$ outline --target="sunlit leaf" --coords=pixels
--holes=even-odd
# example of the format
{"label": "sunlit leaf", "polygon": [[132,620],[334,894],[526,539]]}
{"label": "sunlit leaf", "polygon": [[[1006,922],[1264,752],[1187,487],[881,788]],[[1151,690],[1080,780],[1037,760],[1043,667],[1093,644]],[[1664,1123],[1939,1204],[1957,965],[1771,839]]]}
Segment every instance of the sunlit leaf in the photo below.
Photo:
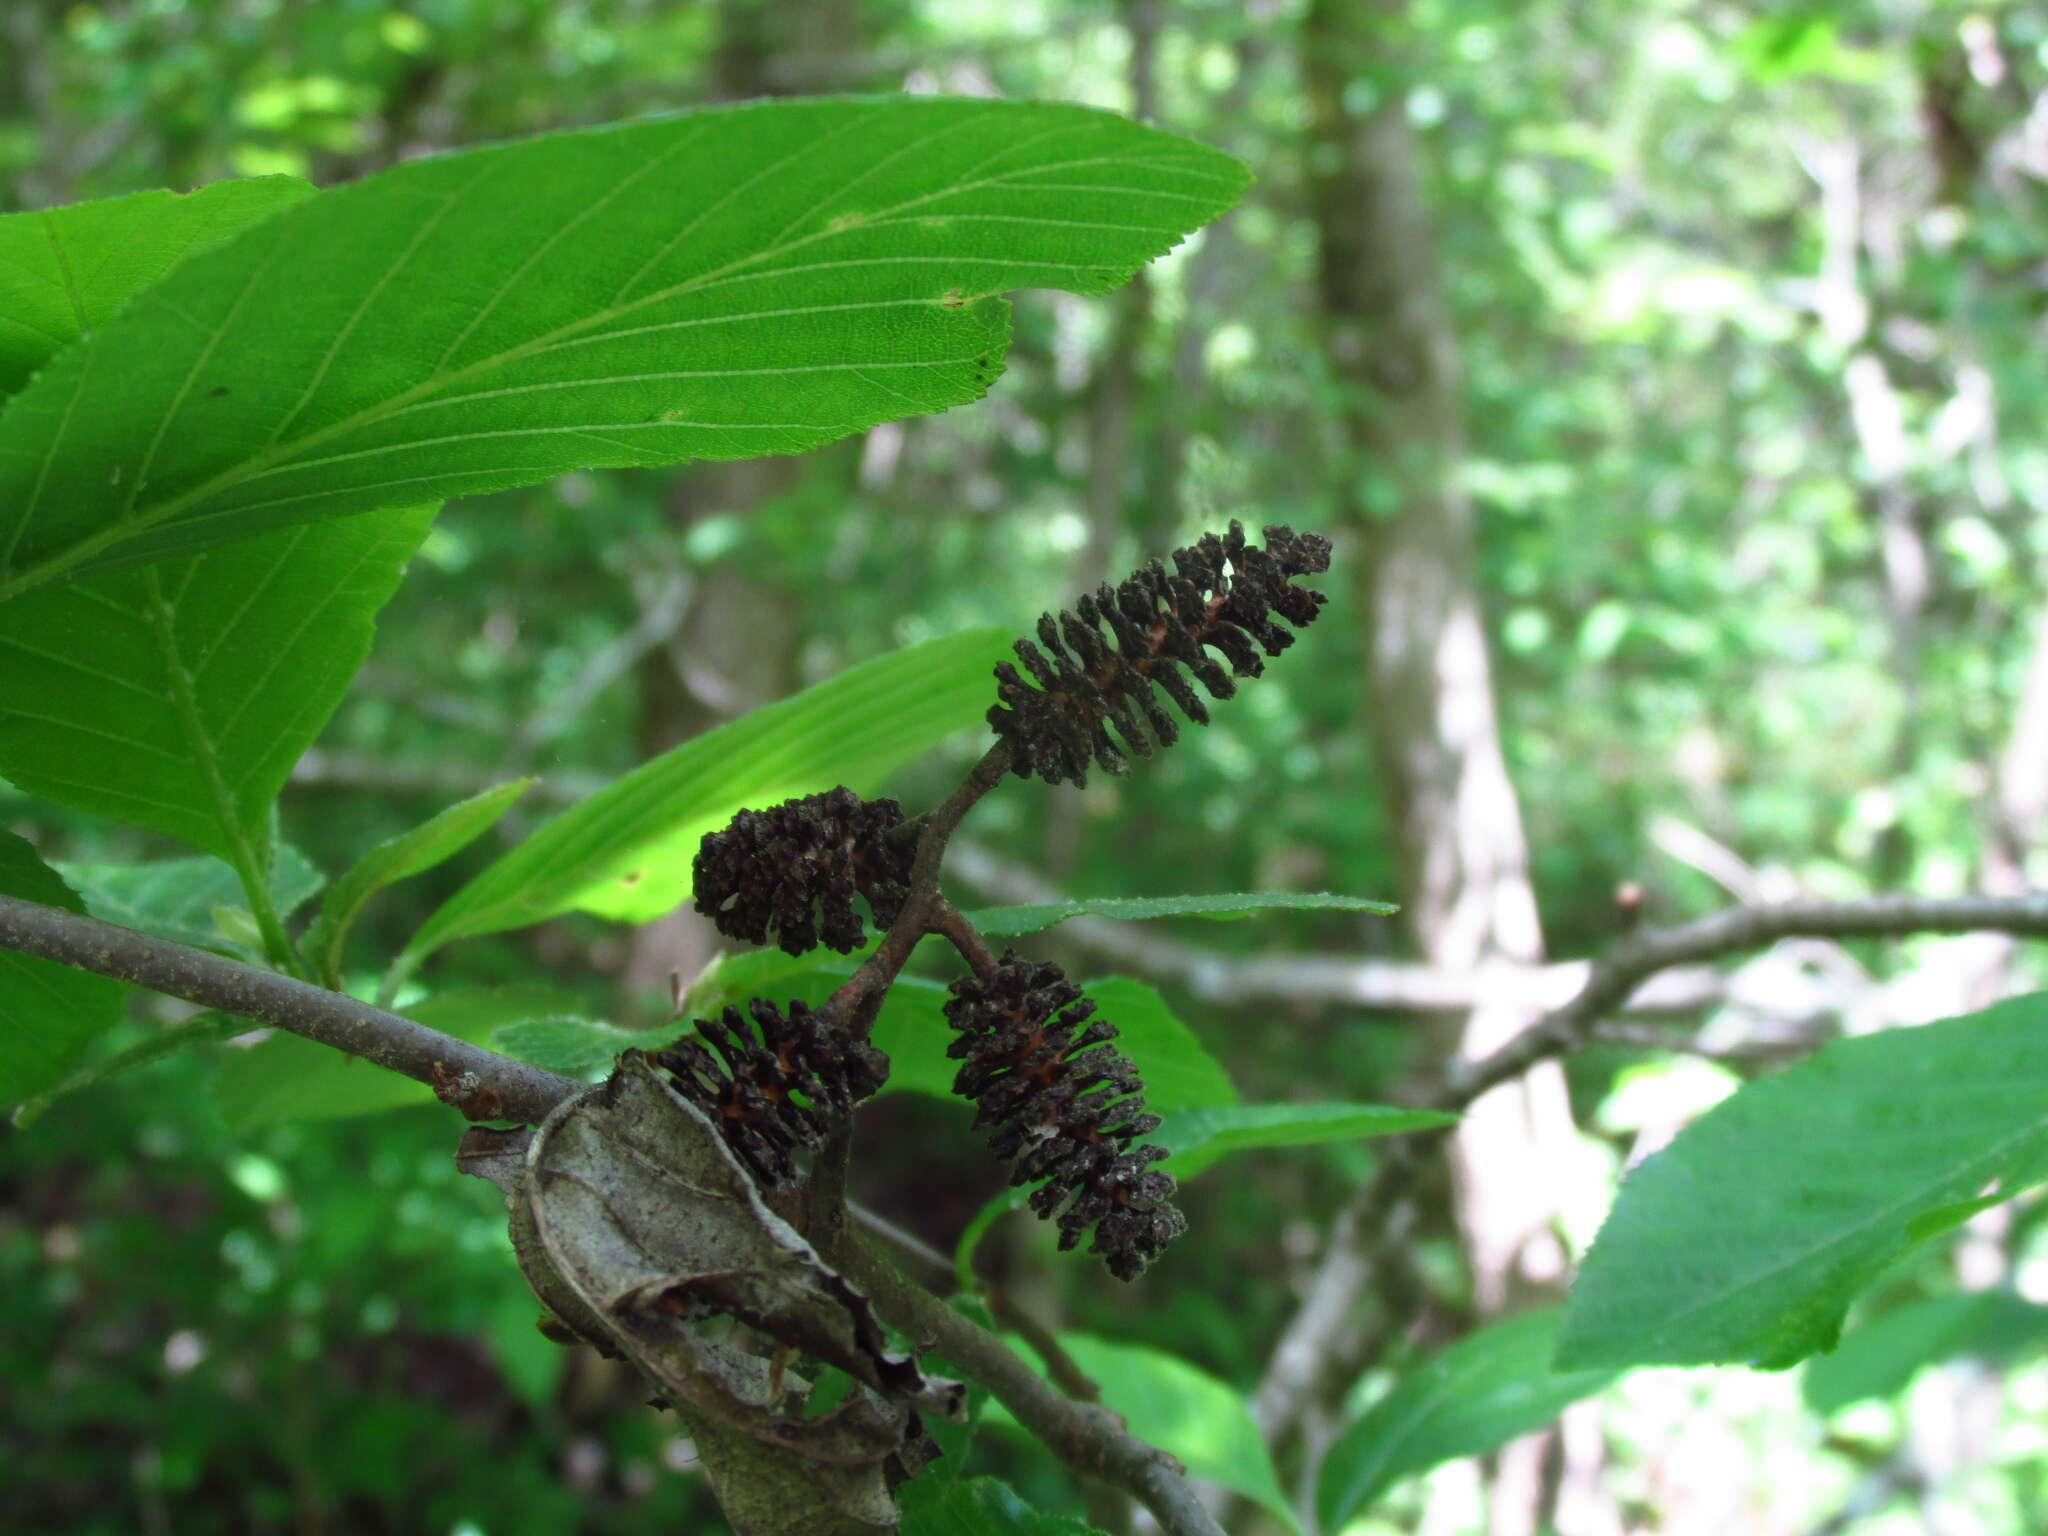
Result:
{"label": "sunlit leaf", "polygon": [[675,1031],[636,1032],[586,1018],[527,1019],[497,1028],[490,1043],[496,1049],[552,1071],[578,1075],[609,1064],[621,1051],[631,1047],[658,1047],[674,1036]]}
{"label": "sunlit leaf", "polygon": [[1009,637],[997,630],[974,630],[917,645],[855,666],[824,683],[687,741],[556,817],[480,874],[431,916],[407,949],[414,961],[454,938],[531,924],[567,910],[584,910],[627,921],[650,921],[689,898],[692,862],[704,834],[722,827],[738,811],[845,784],[859,793],[870,793],[889,773],[957,730],[980,724],[992,696],[991,672]]}
{"label": "sunlit leaf", "polygon": [[315,191],[296,178],[274,176],[216,182],[184,194],[160,190],[0,216],[0,398],[15,393],[65,345],[106,324],[129,300],[189,256],[216,246]]}
{"label": "sunlit leaf", "polygon": [[339,975],[342,946],[351,923],[368,899],[387,885],[423,871],[454,855],[492,826],[535,781],[531,778],[508,781],[445,809],[422,824],[372,847],[333,885],[302,943],[307,960],[332,986]]}
{"label": "sunlit leaf", "polygon": [[305,201],[185,264],[43,372],[0,415],[0,597],[100,564],[158,558],[277,527],[534,483],[583,466],[642,466],[802,451],[878,423],[977,399],[1000,370],[1010,322],[1000,293],[1028,287],[1104,292],[1235,201],[1247,176],[1229,157],[1104,112],[1046,103],[894,98],[764,102],[557,134],[418,159]]}
{"label": "sunlit leaf", "polygon": [[36,591],[0,605],[0,777],[54,802],[167,834],[239,866],[265,863],[272,803],[300,755],[323,727],[369,650],[376,613],[388,599],[431,522],[432,508],[298,527],[201,555]]}
{"label": "sunlit leaf", "polygon": [[[64,1079],[94,1038],[119,1019],[126,989],[122,984],[85,971],[9,951],[0,951],[0,1102],[15,1103],[42,1092]],[[0,893],[76,913],[84,911],[83,902],[39,857],[26,840],[0,829]]]}
{"label": "sunlit leaf", "polygon": [[2048,1176],[2048,994],[2034,994],[1959,1019],[1832,1042],[1802,1064],[1746,1085],[1633,1171],[1583,1267],[1567,1304],[1558,1363],[1576,1367],[1737,1362],[1778,1369],[1835,1345],[1848,1304],[1888,1266],[1996,1182],[2007,1197]]}
{"label": "sunlit leaf", "polygon": [[1177,1109],[1166,1115],[1163,1126],[1149,1138],[1173,1149],[1173,1156],[1163,1167],[1181,1180],[1192,1178],[1229,1153],[1260,1149],[1310,1146],[1439,1128],[1457,1123],[1457,1116],[1426,1109],[1355,1103],[1323,1102],[1212,1105]]}
{"label": "sunlit leaf", "polygon": [[[284,1121],[341,1118],[435,1101],[432,1089],[424,1084],[304,1038],[278,1032],[250,1047],[229,1050],[215,1081],[215,1097],[224,1119],[237,1132]],[[404,1015],[447,1034],[481,1044],[506,1025],[527,1020],[573,1016],[584,1007],[575,995],[541,983],[450,991],[406,1006]]]}
{"label": "sunlit leaf", "polygon": [[1455,1343],[1426,1365],[1397,1381],[1389,1393],[1341,1433],[1327,1453],[1318,1474],[1316,1503],[1319,1526],[1336,1532],[1398,1481],[1449,1460],[1485,1454],[1526,1433],[1543,1428],[1570,1404],[1601,1390],[1614,1379],[1614,1372],[1585,1370],[1557,1373],[1550,1369],[1560,1315],[1554,1307],[1490,1326]]}
{"label": "sunlit leaf", "polygon": [[969,914],[970,921],[988,938],[1009,937],[1039,932],[1075,917],[1091,916],[1127,920],[1196,916],[1222,920],[1246,918],[1268,910],[1343,910],[1385,915],[1399,911],[1397,906],[1376,900],[1323,893],[1272,892],[1133,898],[1076,899],[1058,903],[982,909]]}

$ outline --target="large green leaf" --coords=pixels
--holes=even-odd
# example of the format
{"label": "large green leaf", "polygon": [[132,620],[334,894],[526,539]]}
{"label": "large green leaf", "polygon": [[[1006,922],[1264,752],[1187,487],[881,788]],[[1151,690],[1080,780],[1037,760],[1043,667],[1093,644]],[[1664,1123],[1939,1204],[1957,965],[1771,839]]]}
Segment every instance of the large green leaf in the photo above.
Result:
{"label": "large green leaf", "polygon": [[326,722],[371,645],[375,614],[389,597],[430,522],[431,508],[298,527],[158,566],[102,574],[84,582],[42,589],[0,606],[0,777],[52,801],[169,834],[246,870],[265,864],[272,803],[298,757]]}
{"label": "large green leaf", "polygon": [[[225,863],[208,855],[124,865],[65,863],[55,867],[83,898],[88,912],[102,920],[202,948],[231,949],[215,919],[216,911],[242,907],[247,899],[235,870]],[[281,918],[286,917],[323,887],[324,877],[294,847],[283,843],[276,847],[267,882],[272,907]]]}
{"label": "large green leaf", "polygon": [[1460,1340],[1419,1370],[1398,1380],[1390,1392],[1342,1432],[1327,1452],[1318,1474],[1316,1501],[1319,1528],[1335,1533],[1397,1481],[1450,1460],[1484,1454],[1523,1434],[1542,1428],[1572,1403],[1603,1389],[1615,1375],[1606,1371],[1552,1372],[1549,1362],[1556,1343],[1558,1312],[1554,1307],[1496,1324]]}
{"label": "large green leaf", "polygon": [[1027,1503],[1006,1484],[987,1476],[948,1482],[930,1472],[899,1491],[902,1514],[901,1536],[1103,1536],[1099,1529],[1073,1517],[1041,1509]]}
{"label": "large green leaf", "polygon": [[1395,905],[1371,899],[1321,893],[1272,892],[1173,896],[1145,898],[1083,898],[1058,903],[984,909],[969,913],[969,919],[986,938],[1010,937],[1039,932],[1075,917],[1091,916],[1127,920],[1144,920],[1192,915],[1219,920],[1246,918],[1266,910],[1343,910],[1385,915],[1399,911]]}
{"label": "large green leaf", "polygon": [[724,825],[738,810],[844,785],[866,794],[892,771],[955,731],[980,723],[992,697],[991,669],[1005,651],[1008,635],[985,628],[938,639],[857,665],[831,680],[684,743],[559,815],[475,878],[432,915],[407,948],[410,964],[452,939],[530,924],[568,910],[584,910],[627,921],[650,921],[689,899],[692,861],[703,835]]}
{"label": "large green leaf", "polygon": [[[246,1049],[230,1050],[215,1081],[215,1098],[229,1127],[241,1131],[283,1121],[340,1118],[433,1102],[433,1090],[424,1084],[304,1038],[279,1032]],[[460,1039],[485,1044],[498,1029],[520,1021],[574,1016],[584,1007],[575,995],[544,984],[526,983],[492,988],[461,989],[427,998],[405,1007],[405,1016]]]}
{"label": "large green leaf", "polygon": [[[1185,1360],[1154,1349],[1077,1334],[1062,1334],[1058,1340],[1080,1370],[1099,1385],[1103,1403],[1122,1416],[1133,1435],[1180,1458],[1191,1475],[1206,1479],[1262,1504],[1295,1530],[1299,1526],[1278,1481],[1271,1457],[1241,1392]],[[998,1403],[989,1409],[990,1424],[1015,1425]]]}
{"label": "large green leaf", "polygon": [[157,558],[280,526],[534,483],[579,466],[639,466],[803,451],[873,424],[977,399],[1000,370],[1009,324],[1001,292],[1034,286],[1103,292],[1229,206],[1247,183],[1243,168],[1224,155],[1102,112],[1055,104],[927,99],[831,100],[750,103],[418,159],[306,201],[184,265],[38,376],[0,416],[0,597],[94,565]]}
{"label": "large green leaf", "polygon": [[[110,979],[45,960],[0,950],[0,1102],[15,1103],[40,1093],[63,1079],[94,1038],[118,1020],[126,987]],[[82,902],[22,838],[0,829],[0,893],[76,913],[85,910]]]}
{"label": "large green leaf", "polygon": [[1438,1128],[1455,1124],[1458,1116],[1428,1109],[1342,1102],[1225,1104],[1178,1108],[1165,1115],[1165,1121],[1151,1139],[1171,1148],[1174,1156],[1163,1166],[1180,1180],[1194,1177],[1228,1154],[1241,1151],[1317,1145]]}
{"label": "large green leaf", "polygon": [[491,827],[535,781],[529,778],[509,781],[452,805],[418,826],[382,842],[365,852],[330,890],[304,940],[303,949],[316,974],[330,986],[338,984],[343,943],[350,926],[368,899],[386,886],[430,868],[451,857]]}
{"label": "large green leaf", "polygon": [[216,182],[186,194],[160,190],[0,217],[0,398],[15,393],[63,347],[105,324],[133,297],[192,254],[217,246],[285,207],[313,194],[313,187],[297,178],[277,176]]}
{"label": "large green leaf", "polygon": [[2048,994],[2034,994],[1963,1018],[1831,1043],[1801,1065],[1742,1087],[1633,1172],[1586,1260],[1567,1304],[1558,1363],[1577,1367],[1738,1362],[1779,1369],[1835,1344],[1848,1303],[1901,1254],[1971,1209],[1994,1180],[2005,1197],[2048,1177]]}

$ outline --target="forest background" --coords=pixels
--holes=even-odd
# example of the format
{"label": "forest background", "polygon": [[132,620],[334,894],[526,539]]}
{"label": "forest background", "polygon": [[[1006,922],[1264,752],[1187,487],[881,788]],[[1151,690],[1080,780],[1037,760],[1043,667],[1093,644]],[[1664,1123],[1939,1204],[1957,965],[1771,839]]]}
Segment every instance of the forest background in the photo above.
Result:
{"label": "forest background", "polygon": [[[2031,5],[1595,3],[979,3],[150,0],[121,6],[13,0],[0,15],[0,210],[279,171],[330,184],[430,150],[666,108],[775,94],[902,90],[1087,101],[1235,152],[1258,176],[1244,204],[1111,297],[1027,296],[1004,378],[981,405],[887,427],[803,458],[584,475],[451,507],[380,623],[374,657],[287,796],[283,838],[321,870],[492,782],[541,775],[502,840],[656,752],[863,659],[972,624],[1027,628],[1040,609],[1237,515],[1331,534],[1327,619],[1239,705],[1133,778],[990,799],[948,867],[970,900],[1301,888],[1399,899],[1400,920],[1285,912],[1238,924],[1067,924],[1039,952],[1159,985],[1252,1098],[1399,1099],[1563,999],[1619,934],[1765,898],[2025,890],[2048,826],[2043,313],[2048,274],[2048,20]],[[0,1514],[22,1531],[717,1531],[672,1420],[620,1410],[631,1384],[536,1335],[491,1191],[454,1173],[445,1114],[275,1120],[216,1091],[216,1058],[173,1057],[0,1136]],[[1668,973],[1586,1051],[1482,1102],[1457,1137],[1416,1146],[1445,1171],[1395,1253],[1365,1253],[1367,1145],[1260,1154],[1186,1191],[1193,1230],[1133,1297],[1009,1222],[987,1252],[1011,1293],[1060,1325],[1172,1351],[1242,1391],[1294,1477],[1353,1405],[1481,1323],[1553,1301],[1629,1162],[1748,1077],[1831,1036],[1942,1017],[2039,982],[2038,954],[1984,934],[1890,944],[1785,943],[1735,966]],[[1557,1430],[1403,1485],[1358,1531],[2000,1532],[2048,1526],[2048,1329],[2023,1318],[1990,1356],[1897,1344],[1873,1387],[1736,1371],[1641,1371],[1566,1411]],[[566,987],[597,1017],[651,1026],[716,946],[688,914],[634,930],[570,917],[452,954],[452,980]],[[861,1197],[943,1248],[997,1187],[956,1107],[902,1095],[864,1116]],[[1864,1316],[1996,1285],[2048,1304],[2038,1202],[1989,1212],[1891,1278]],[[28,805],[0,784],[0,821],[75,864],[167,856],[173,845]],[[493,850],[395,888],[363,922],[402,937]],[[1044,1453],[1003,1440],[976,1454],[1051,1505],[1069,1497]],[[941,794],[978,747],[970,742],[892,785],[913,806]]]}

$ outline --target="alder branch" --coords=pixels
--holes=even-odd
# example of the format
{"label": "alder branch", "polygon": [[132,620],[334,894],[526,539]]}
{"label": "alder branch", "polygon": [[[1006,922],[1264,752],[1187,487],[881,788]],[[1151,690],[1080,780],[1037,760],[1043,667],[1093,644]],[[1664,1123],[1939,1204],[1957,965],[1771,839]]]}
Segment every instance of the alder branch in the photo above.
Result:
{"label": "alder branch", "polygon": [[924,1347],[932,1349],[983,1385],[1076,1473],[1115,1484],[1144,1504],[1169,1536],[1224,1536],[1174,1458],[1131,1434],[1107,1407],[1066,1397],[995,1336],[934,1295],[911,1283],[883,1256],[860,1240],[845,1242],[839,1259],[846,1275],[871,1298],[882,1317]]}
{"label": "alder branch", "polygon": [[458,1082],[473,1105],[489,1104],[500,1112],[485,1117],[537,1121],[582,1084],[446,1034],[339,993],[188,946],[31,901],[0,894],[0,948],[104,975],[309,1038],[442,1090]]}

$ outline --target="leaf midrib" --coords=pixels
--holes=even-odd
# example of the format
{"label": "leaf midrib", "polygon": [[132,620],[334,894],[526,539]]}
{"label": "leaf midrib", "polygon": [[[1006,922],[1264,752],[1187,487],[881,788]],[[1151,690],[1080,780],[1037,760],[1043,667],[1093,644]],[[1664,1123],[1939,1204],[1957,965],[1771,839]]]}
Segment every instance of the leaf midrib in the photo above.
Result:
{"label": "leaf midrib", "polygon": [[[262,475],[323,442],[375,424],[446,387],[514,363],[596,327],[692,291],[754,264],[776,259],[845,232],[827,225],[811,234],[777,243],[631,301],[619,302],[446,374],[440,374],[288,443],[263,450],[143,515],[136,515],[132,500],[127,517],[0,582],[0,602],[62,574],[119,541],[176,519],[180,513],[214,495]],[[1001,185],[1021,175],[1047,174],[1090,165],[1161,161],[1167,156],[1100,155],[1025,167],[1018,172],[952,183],[880,210],[875,219],[889,218],[936,199]],[[46,455],[22,525],[25,530],[40,495],[52,454]],[[266,263],[253,273],[233,305],[237,309],[266,267]],[[1222,184],[1223,180],[1185,165],[1175,171]],[[197,362],[178,393],[181,401],[198,371]],[[1018,146],[1009,143],[989,159],[1013,152]],[[477,177],[457,197],[467,196],[482,177]],[[138,472],[135,496],[139,497],[145,477]],[[201,360],[211,355],[211,344],[201,352]]]}

